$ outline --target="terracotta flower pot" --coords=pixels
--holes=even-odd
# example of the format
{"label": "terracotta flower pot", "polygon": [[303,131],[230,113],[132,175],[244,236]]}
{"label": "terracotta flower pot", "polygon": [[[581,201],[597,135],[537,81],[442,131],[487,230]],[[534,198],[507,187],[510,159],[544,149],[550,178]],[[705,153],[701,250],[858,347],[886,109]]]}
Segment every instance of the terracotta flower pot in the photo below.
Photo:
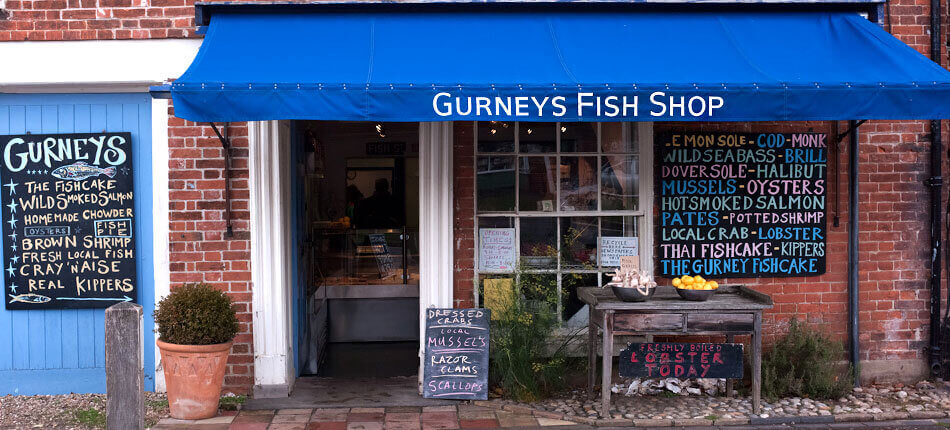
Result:
{"label": "terracotta flower pot", "polygon": [[192,420],[210,418],[216,416],[228,357],[232,342],[209,345],[184,345],[172,344],[157,340],[157,345],[160,349],[171,417],[178,419]]}

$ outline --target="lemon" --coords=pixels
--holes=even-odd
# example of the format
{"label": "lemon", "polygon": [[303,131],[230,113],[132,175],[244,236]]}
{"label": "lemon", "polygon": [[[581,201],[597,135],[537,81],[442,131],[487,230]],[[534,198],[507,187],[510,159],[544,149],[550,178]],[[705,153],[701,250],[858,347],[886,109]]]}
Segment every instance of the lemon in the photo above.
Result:
{"label": "lemon", "polygon": [[682,277],[681,276],[681,281],[685,284],[689,285],[690,284],[694,281],[694,278],[692,276],[686,275]]}
{"label": "lemon", "polygon": [[679,287],[682,285],[682,281],[678,278],[674,278],[672,281],[672,285],[675,287]]}
{"label": "lemon", "polygon": [[718,287],[718,283],[716,281],[712,281],[711,280],[710,285],[712,289],[717,289]]}
{"label": "lemon", "polygon": [[697,276],[694,278],[697,283],[703,284],[705,281],[705,279],[704,278],[700,276]]}

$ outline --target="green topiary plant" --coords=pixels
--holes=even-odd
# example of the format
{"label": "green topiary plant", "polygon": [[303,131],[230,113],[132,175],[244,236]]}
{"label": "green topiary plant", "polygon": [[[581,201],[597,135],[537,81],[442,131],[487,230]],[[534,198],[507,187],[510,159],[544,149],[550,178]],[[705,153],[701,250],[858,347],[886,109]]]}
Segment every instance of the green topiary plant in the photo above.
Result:
{"label": "green topiary plant", "polygon": [[775,344],[772,349],[763,356],[762,367],[762,393],[765,398],[772,400],[786,396],[808,397],[818,399],[838,398],[851,391],[853,378],[851,367],[844,368],[839,364],[844,357],[844,348],[841,343],[830,338],[820,331],[792,319],[789,324],[788,333]]}
{"label": "green topiary plant", "polygon": [[238,321],[229,296],[207,284],[187,284],[175,289],[167,296],[161,300],[153,314],[160,340],[167,343],[182,345],[208,345],[224,343],[233,339],[239,329]]}

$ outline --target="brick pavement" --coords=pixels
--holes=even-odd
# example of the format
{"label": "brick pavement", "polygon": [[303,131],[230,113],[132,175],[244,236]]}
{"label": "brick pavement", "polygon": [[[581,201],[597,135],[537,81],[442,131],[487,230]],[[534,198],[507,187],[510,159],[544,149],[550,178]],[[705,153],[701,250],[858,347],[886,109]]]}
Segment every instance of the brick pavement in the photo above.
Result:
{"label": "brick pavement", "polygon": [[157,430],[182,430],[186,429],[205,430],[417,430],[444,429],[458,429],[569,426],[577,426],[572,422],[470,405],[453,406],[365,408],[246,410],[236,414],[195,421],[163,419],[152,429]]}

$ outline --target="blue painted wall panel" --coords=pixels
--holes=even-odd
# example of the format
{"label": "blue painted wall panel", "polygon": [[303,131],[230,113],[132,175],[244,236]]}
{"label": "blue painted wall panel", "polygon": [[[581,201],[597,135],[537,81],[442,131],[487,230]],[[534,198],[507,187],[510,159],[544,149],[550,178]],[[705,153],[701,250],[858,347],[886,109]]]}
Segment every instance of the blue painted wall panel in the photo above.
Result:
{"label": "blue painted wall panel", "polygon": [[[64,95],[42,94],[0,94],[0,134],[93,132],[100,131],[129,131],[133,138],[133,147],[138,285],[136,301],[144,307],[144,353],[147,390],[154,390],[154,335],[153,331],[154,285],[152,242],[151,99],[147,94],[84,94]],[[0,394],[58,394],[74,392],[105,392],[104,309],[9,311],[0,306]]]}

